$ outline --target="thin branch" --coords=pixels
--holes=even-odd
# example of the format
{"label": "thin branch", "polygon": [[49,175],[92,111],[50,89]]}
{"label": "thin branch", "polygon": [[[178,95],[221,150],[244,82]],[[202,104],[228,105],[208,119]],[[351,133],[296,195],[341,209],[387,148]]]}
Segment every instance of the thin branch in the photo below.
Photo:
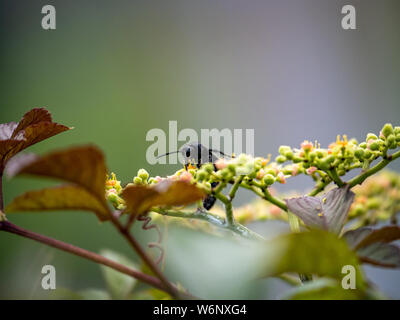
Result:
{"label": "thin branch", "polygon": [[374,174],[382,169],[392,161],[399,157],[400,157],[400,150],[390,155],[392,156],[387,156],[374,166],[365,171],[359,175],[348,181],[348,186],[349,184],[350,188],[354,187],[356,185],[360,184],[366,179],[370,176]]}
{"label": "thin branch", "polygon": [[341,179],[338,174],[335,168],[332,168],[327,172],[338,187],[341,187],[345,185],[345,184]]}
{"label": "thin branch", "polygon": [[263,190],[264,194],[264,199],[265,199],[270,202],[274,204],[283,210],[286,211],[288,210],[286,203],[280,199],[275,197],[271,195],[267,188],[266,188]]}
{"label": "thin branch", "polygon": [[314,189],[307,195],[311,196],[315,196],[317,195],[324,190],[327,185],[332,181],[328,180],[324,182],[322,182],[322,181],[318,183]]}
{"label": "thin branch", "polygon": [[162,215],[181,218],[194,219],[206,221],[215,226],[219,228],[229,230],[242,236],[249,239],[265,240],[263,237],[247,228],[241,224],[236,222],[232,225],[228,225],[225,221],[225,219],[210,212],[206,211],[184,212],[172,210],[166,210],[154,208],[153,207],[152,211]]}
{"label": "thin branch", "polygon": [[155,277],[130,268],[126,266],[106,258],[105,257],[95,253],[62,241],[39,234],[19,227],[7,221],[0,222],[0,230],[28,238],[46,245],[75,255],[109,267],[120,272],[135,278],[161,290],[165,291],[165,287],[161,281]]}
{"label": "thin branch", "polygon": [[239,176],[235,181],[230,191],[229,196],[229,197],[231,201],[233,200],[240,185],[244,177],[243,176]]}
{"label": "thin branch", "polygon": [[130,245],[155,275],[162,282],[164,286],[166,291],[172,296],[176,298],[183,298],[181,294],[172,283],[169,282],[169,281],[159,269],[153,260],[149,257],[145,251],[141,246],[131,234],[129,230],[127,230],[115,216],[111,214],[111,221],[118,230],[128,242]]}

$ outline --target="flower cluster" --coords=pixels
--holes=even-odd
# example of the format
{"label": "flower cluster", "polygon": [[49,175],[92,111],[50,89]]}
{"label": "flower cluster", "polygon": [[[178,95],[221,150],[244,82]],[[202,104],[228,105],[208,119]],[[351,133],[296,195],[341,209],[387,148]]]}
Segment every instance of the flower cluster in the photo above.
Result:
{"label": "flower cluster", "polygon": [[306,140],[301,145],[300,149],[293,149],[288,146],[281,146],[279,150],[280,155],[276,158],[276,162],[280,164],[290,161],[292,163],[282,168],[284,173],[294,175],[302,173],[312,176],[317,181],[321,181],[325,183],[332,181],[341,185],[340,177],[344,175],[351,170],[357,168],[368,169],[371,163],[375,160],[380,157],[386,158],[388,150],[397,148],[400,144],[400,127],[394,127],[390,124],[385,124],[380,132],[379,136],[372,133],[368,133],[365,140],[359,144],[355,138],[348,140],[347,135],[337,136],[336,142],[331,143],[328,148],[321,148],[317,141],[314,144]]}
{"label": "flower cluster", "polygon": [[[399,175],[392,173],[383,173],[367,179],[364,185],[358,186],[369,176],[379,171],[390,161],[400,156],[399,151],[389,154],[388,150],[400,147],[400,127],[394,127],[390,124],[385,124],[379,134],[367,133],[365,141],[359,142],[355,139],[348,139],[346,135],[340,136],[326,148],[322,148],[317,142],[313,143],[306,140],[297,148],[282,145],[279,149],[279,154],[273,162],[270,155],[266,157],[253,157],[249,155],[242,154],[231,159],[221,158],[214,163],[206,163],[199,168],[191,166],[185,171],[184,167],[168,177],[152,176],[144,169],[140,169],[129,185],[142,185],[150,187],[164,180],[181,181],[192,183],[208,194],[212,194],[223,203],[225,207],[238,223],[248,223],[252,221],[271,219],[288,220],[286,204],[273,194],[273,185],[277,183],[284,184],[289,178],[302,174],[311,176],[315,182],[315,187],[310,195],[315,195],[324,190],[332,182],[341,187],[347,184],[355,189],[356,197],[349,214],[349,219],[358,219],[363,224],[375,223],[377,220],[393,218],[399,210],[400,188]],[[123,188],[113,173],[106,181],[106,196],[116,209],[122,210],[125,206],[124,201],[120,196]],[[239,187],[251,190],[262,198],[241,208],[233,209],[231,203],[236,192]],[[357,168],[362,169],[358,179],[345,182],[342,177],[348,172]],[[229,212],[224,213],[220,207],[216,206],[212,209],[213,214],[223,217]],[[370,165],[379,158],[385,163],[380,167]],[[223,194],[223,190],[231,184],[229,196]]]}
{"label": "flower cluster", "polygon": [[244,154],[232,159],[219,159],[214,165],[210,163],[204,165],[199,169],[191,167],[188,171],[181,169],[174,174],[165,178],[158,177],[150,177],[146,170],[140,169],[137,175],[133,180],[133,184],[149,184],[156,183],[164,179],[179,179],[198,183],[201,188],[210,194],[212,182],[221,182],[230,183],[238,176],[243,176],[243,183],[251,183],[255,180],[257,186],[268,187],[276,183],[285,184],[288,178],[301,174],[309,175],[317,182],[328,183],[333,181],[337,184],[341,184],[340,177],[344,175],[351,170],[357,168],[368,169],[371,163],[379,157],[385,158],[389,149],[394,149],[400,146],[400,127],[393,128],[391,124],[385,124],[380,132],[379,136],[372,133],[367,133],[365,141],[359,143],[355,138],[348,140],[346,135],[340,136],[326,148],[321,148],[317,142],[313,143],[306,140],[301,144],[300,148],[292,148],[288,146],[279,147],[279,153],[274,162],[270,162],[270,157],[254,157]]}
{"label": "flower cluster", "polygon": [[110,201],[111,203],[115,208],[120,210],[124,208],[124,201],[120,196],[121,190],[122,192],[121,182],[119,181],[114,173],[111,173],[111,179],[108,175],[107,177],[105,185],[106,193],[106,199]]}
{"label": "flower cluster", "polygon": [[351,207],[349,214],[349,219],[359,219],[359,225],[371,225],[383,220],[390,220],[394,223],[396,223],[396,216],[400,211],[400,176],[398,173],[390,171],[384,171],[368,179],[361,185],[357,186],[352,190],[356,193],[356,197]]}

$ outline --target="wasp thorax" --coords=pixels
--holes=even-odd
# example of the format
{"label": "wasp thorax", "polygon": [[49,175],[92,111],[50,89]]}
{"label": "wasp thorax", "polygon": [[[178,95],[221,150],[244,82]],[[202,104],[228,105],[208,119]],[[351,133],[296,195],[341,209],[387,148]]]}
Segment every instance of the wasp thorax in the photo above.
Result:
{"label": "wasp thorax", "polygon": [[199,167],[203,164],[208,163],[213,163],[218,159],[208,148],[204,146],[200,143],[195,142],[193,143],[185,144],[180,150],[181,153],[184,159],[184,164],[186,165],[191,164],[195,165]]}

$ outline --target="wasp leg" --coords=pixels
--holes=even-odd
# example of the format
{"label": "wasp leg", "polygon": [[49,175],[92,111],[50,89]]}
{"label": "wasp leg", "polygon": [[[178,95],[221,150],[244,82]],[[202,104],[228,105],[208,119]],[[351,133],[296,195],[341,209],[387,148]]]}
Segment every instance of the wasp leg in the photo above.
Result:
{"label": "wasp leg", "polygon": [[215,196],[211,195],[208,195],[203,201],[203,205],[204,209],[209,210],[212,208],[216,201],[216,200]]}
{"label": "wasp leg", "polygon": [[[203,201],[203,207],[207,210],[211,209],[214,205],[216,201],[216,200],[215,196],[211,195],[208,195]],[[212,188],[215,188],[218,184],[218,182],[212,182],[211,185]]]}

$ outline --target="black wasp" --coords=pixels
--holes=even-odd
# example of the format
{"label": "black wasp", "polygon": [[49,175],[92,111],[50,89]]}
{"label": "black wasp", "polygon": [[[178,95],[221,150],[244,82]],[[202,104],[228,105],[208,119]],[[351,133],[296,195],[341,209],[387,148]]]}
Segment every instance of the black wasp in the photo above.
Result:
{"label": "black wasp", "polygon": [[[158,158],[161,157],[176,153],[181,153],[184,159],[184,166],[187,171],[190,164],[191,165],[195,165],[198,169],[204,164],[208,163],[212,163],[214,167],[214,171],[218,171],[214,163],[219,159],[215,154],[222,156],[228,156],[222,152],[218,150],[213,149],[209,149],[198,142],[194,142],[183,145],[179,150],[167,153],[159,156]],[[206,197],[203,201],[203,207],[207,210],[211,209],[216,202],[216,198],[211,194]],[[210,187],[215,188],[218,184],[218,182],[212,182]]]}

